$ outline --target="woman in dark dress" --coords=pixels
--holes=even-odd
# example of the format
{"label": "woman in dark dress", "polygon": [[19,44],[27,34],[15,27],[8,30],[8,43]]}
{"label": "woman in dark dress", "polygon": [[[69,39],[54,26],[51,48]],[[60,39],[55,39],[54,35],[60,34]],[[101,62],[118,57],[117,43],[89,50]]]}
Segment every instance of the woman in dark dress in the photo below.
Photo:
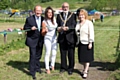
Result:
{"label": "woman in dark dress", "polygon": [[84,9],[79,9],[77,12],[78,20],[79,20],[76,25],[76,31],[80,30],[79,31],[80,37],[79,36],[80,42],[78,46],[78,59],[80,63],[83,63],[83,67],[84,67],[83,71],[82,75],[83,73],[82,77],[84,78],[87,78],[87,74],[89,69],[90,61],[91,63],[94,59],[94,28],[93,23],[89,20],[88,19],[88,14],[86,10]]}

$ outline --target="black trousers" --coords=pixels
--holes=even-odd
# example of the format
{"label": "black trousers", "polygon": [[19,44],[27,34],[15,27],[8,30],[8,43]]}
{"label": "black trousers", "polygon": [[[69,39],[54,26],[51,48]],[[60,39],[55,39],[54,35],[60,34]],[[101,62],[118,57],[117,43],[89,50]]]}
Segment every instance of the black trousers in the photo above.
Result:
{"label": "black trousers", "polygon": [[[72,71],[73,71],[74,67],[75,60],[74,59],[75,45],[73,44],[71,44],[66,41],[64,41],[64,42],[59,44],[60,49],[61,63],[61,67],[60,68],[65,70]],[[67,56],[68,58],[69,63],[68,61],[68,67],[67,64]]]}
{"label": "black trousers", "polygon": [[29,47],[30,54],[29,63],[30,74],[33,76],[35,76],[36,71],[39,71],[41,69],[40,66],[40,61],[39,61],[41,58],[42,54],[43,44],[41,46],[37,45],[36,47]]}

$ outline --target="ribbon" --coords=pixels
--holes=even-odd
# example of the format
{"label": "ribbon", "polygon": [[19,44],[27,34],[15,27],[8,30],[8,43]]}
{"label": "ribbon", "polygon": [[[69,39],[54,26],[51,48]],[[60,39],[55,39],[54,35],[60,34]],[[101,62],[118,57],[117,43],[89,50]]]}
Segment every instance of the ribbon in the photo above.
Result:
{"label": "ribbon", "polygon": [[[11,31],[7,30],[9,31],[5,30],[0,32],[0,34],[4,34],[4,35],[17,32],[22,32],[31,31],[31,29],[23,30],[19,30],[15,29]],[[120,29],[112,29],[102,28],[98,29],[96,28],[93,30],[97,31],[98,30],[105,31],[106,29],[106,31],[110,30],[115,31],[120,31]],[[69,28],[69,30],[75,30],[75,28]],[[56,29],[54,27],[50,27],[48,28],[53,28]]]}

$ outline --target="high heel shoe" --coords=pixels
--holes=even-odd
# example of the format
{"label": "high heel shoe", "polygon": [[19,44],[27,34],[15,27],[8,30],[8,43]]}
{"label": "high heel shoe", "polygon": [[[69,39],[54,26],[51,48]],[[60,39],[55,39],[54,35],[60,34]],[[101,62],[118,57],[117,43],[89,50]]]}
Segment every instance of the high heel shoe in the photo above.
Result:
{"label": "high heel shoe", "polygon": [[82,78],[83,77],[85,80],[87,78],[88,74],[88,72],[83,72]]}
{"label": "high heel shoe", "polygon": [[54,71],[54,67],[53,67],[50,69]]}
{"label": "high heel shoe", "polygon": [[50,70],[54,71],[54,67],[52,66],[51,65]]}
{"label": "high heel shoe", "polygon": [[50,74],[50,70],[48,68],[46,71],[47,74]]}

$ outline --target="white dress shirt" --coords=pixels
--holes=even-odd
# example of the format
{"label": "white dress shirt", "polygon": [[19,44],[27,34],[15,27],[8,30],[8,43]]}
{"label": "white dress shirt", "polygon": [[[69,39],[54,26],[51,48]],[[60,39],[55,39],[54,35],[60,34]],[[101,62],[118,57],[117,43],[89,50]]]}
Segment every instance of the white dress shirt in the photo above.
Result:
{"label": "white dress shirt", "polygon": [[41,24],[41,17],[39,17],[35,16],[36,21],[37,23],[38,29],[40,32]]}

